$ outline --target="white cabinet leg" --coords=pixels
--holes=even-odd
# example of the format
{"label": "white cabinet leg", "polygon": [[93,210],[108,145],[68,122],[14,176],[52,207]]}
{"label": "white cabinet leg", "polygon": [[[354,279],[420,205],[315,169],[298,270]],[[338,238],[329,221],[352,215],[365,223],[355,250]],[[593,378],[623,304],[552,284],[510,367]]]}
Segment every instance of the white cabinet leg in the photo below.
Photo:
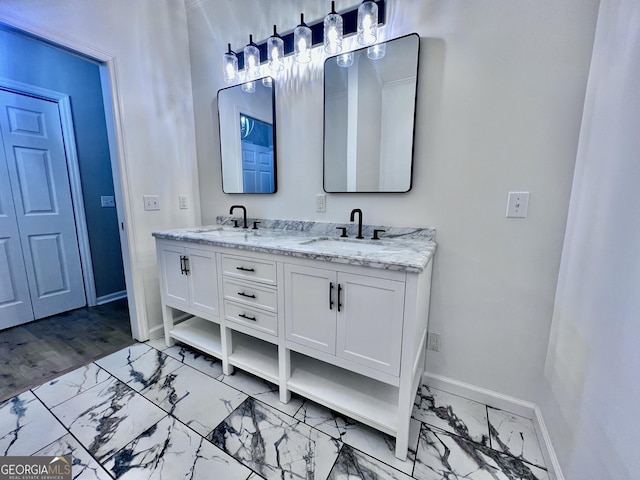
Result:
{"label": "white cabinet leg", "polygon": [[224,325],[220,325],[221,340],[222,360],[223,371],[224,375],[229,375],[233,374],[234,370],[233,366],[229,364],[228,358],[233,351],[232,330],[227,328]]}
{"label": "white cabinet leg", "polygon": [[280,401],[287,404],[291,398],[291,393],[287,386],[287,382],[291,375],[291,359],[290,350],[283,346],[281,346],[278,351],[279,363],[279,381]]}
{"label": "white cabinet leg", "polygon": [[173,328],[174,324],[173,315],[173,309],[165,305],[162,310],[163,318],[163,322],[165,343],[167,347],[171,347],[175,345],[175,340],[170,336],[170,332]]}

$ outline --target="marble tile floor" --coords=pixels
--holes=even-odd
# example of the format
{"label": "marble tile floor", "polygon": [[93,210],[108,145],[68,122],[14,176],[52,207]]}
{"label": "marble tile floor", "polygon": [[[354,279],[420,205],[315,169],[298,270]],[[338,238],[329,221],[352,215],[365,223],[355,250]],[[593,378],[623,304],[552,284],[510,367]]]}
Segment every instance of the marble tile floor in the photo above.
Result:
{"label": "marble tile floor", "polygon": [[127,347],[0,403],[0,455],[72,455],[74,479],[240,479],[244,480],[273,479],[367,479],[449,479],[549,479],[531,420],[425,386],[416,397],[411,426],[410,453],[406,462],[394,457],[395,439],[295,395],[287,405],[279,402],[276,386],[239,370],[232,376],[223,376],[220,362],[181,345],[166,348],[162,339]]}
{"label": "marble tile floor", "polygon": [[112,353],[134,343],[131,332],[127,299],[122,299],[94,307],[85,307],[0,331],[0,402],[67,372],[82,366],[96,359]]}

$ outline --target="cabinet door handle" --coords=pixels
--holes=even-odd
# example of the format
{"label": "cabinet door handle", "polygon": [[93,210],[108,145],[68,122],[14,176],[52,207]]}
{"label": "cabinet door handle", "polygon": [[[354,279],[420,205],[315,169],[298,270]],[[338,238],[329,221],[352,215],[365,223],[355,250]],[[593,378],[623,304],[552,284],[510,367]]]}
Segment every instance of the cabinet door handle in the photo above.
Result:
{"label": "cabinet door handle", "polygon": [[256,295],[254,294],[247,294],[243,292],[237,292],[238,295],[249,298],[255,299],[256,297]]}
{"label": "cabinet door handle", "polygon": [[240,266],[235,268],[238,270],[248,272],[255,272],[255,269],[253,268],[247,268]]}
{"label": "cabinet door handle", "polygon": [[182,255],[180,255],[180,264],[181,274],[185,275],[185,259],[186,257]]}
{"label": "cabinet door handle", "polygon": [[333,300],[333,291],[334,287],[333,282],[330,282],[329,285],[329,308],[331,311],[334,303]]}
{"label": "cabinet door handle", "polygon": [[342,311],[341,310],[342,305],[341,300],[341,296],[342,288],[341,284],[338,284],[338,312]]}
{"label": "cabinet door handle", "polygon": [[190,273],[189,264],[189,257],[185,256],[184,257],[184,274],[187,275]]}
{"label": "cabinet door handle", "polygon": [[240,313],[238,316],[251,321],[257,321],[256,317],[250,317],[244,314],[245,313]]}

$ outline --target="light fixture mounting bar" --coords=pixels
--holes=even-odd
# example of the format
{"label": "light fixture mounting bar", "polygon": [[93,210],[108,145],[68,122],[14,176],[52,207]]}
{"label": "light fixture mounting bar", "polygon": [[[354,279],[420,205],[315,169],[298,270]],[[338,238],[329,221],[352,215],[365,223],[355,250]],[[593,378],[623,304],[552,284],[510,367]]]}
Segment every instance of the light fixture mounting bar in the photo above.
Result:
{"label": "light fixture mounting bar", "polygon": [[[343,18],[343,35],[346,36],[357,33],[358,4],[351,9],[343,12],[338,12]],[[323,43],[323,27],[324,17],[312,23],[306,23],[311,30],[312,34],[312,47]],[[294,53],[294,28],[285,34],[279,34],[284,42],[284,52],[285,56]],[[378,5],[378,25],[381,26],[385,24],[386,20],[386,0],[372,0]],[[268,57],[267,52],[267,39],[257,44],[260,54],[260,63],[266,62]],[[244,55],[241,47],[237,52],[238,62],[238,69],[241,70],[244,66]]]}

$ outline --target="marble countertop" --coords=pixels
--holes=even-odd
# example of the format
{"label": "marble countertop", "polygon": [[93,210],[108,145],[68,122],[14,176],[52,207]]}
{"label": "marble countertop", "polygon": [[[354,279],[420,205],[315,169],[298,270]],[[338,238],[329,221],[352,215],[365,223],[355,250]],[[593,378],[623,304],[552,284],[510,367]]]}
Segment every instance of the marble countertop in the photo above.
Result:
{"label": "marble countertop", "polygon": [[[153,232],[153,236],[158,239],[185,241],[216,246],[318,260],[392,270],[422,273],[435,253],[436,245],[434,239],[435,231],[431,229],[408,227],[387,227],[379,240],[370,240],[373,226],[363,226],[363,233],[367,238],[358,240],[349,226],[349,238],[340,238],[335,224],[315,222],[293,222],[260,220],[260,228],[256,229],[235,228],[228,225],[228,219],[220,217],[217,225],[166,230]],[[261,228],[264,223],[267,228]]]}

